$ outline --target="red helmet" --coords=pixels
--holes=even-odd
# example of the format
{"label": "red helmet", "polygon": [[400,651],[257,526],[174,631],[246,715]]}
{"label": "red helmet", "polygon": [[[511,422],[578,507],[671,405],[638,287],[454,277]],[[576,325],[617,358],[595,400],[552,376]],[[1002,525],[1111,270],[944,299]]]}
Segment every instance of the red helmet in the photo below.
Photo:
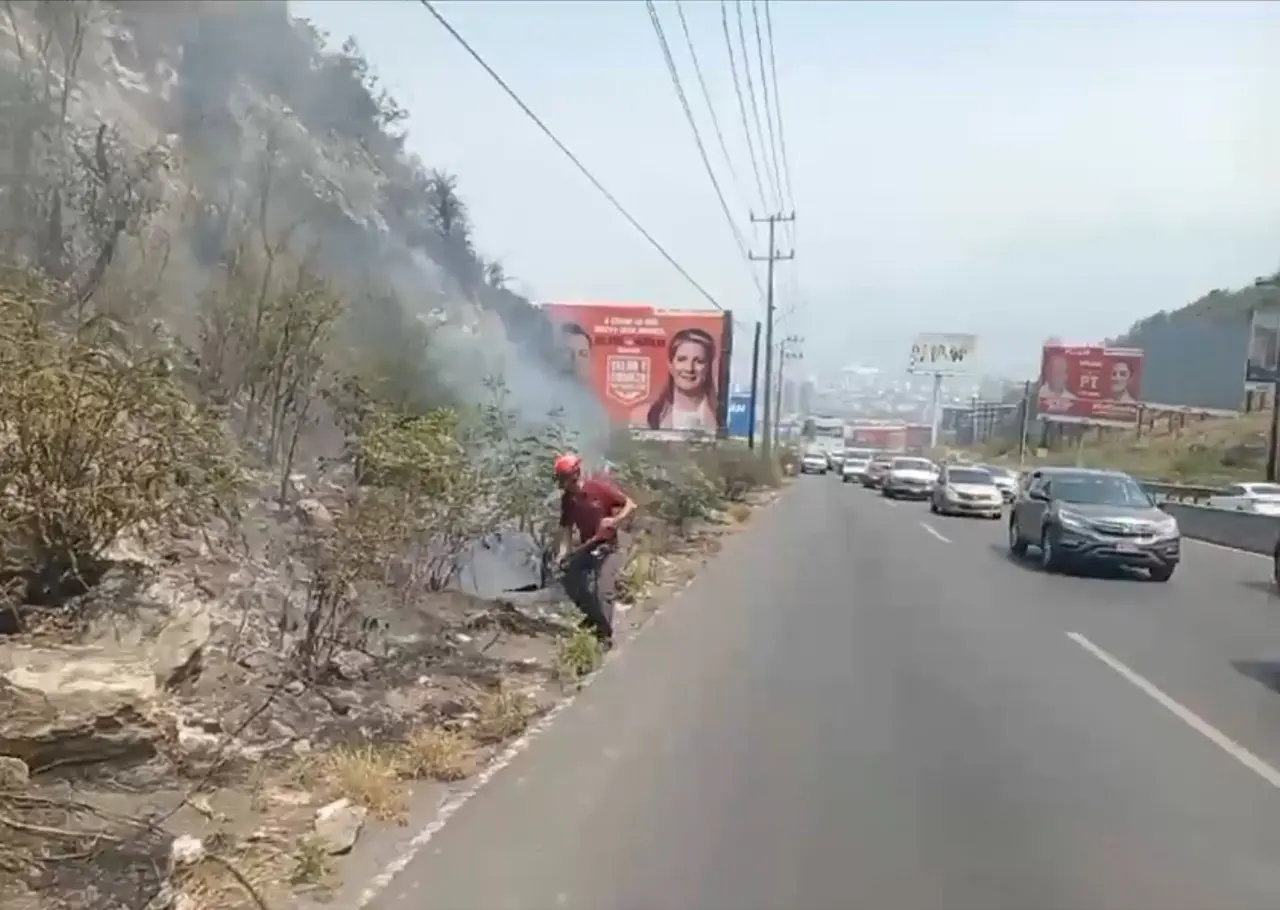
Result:
{"label": "red helmet", "polygon": [[565,479],[578,474],[581,469],[581,460],[579,456],[573,453],[566,453],[557,457],[554,463],[553,472],[556,479]]}

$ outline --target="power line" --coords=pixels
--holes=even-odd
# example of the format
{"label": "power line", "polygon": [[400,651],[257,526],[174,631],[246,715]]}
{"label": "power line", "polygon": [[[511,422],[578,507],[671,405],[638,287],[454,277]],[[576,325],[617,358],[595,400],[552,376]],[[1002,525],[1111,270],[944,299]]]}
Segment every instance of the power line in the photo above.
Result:
{"label": "power line", "polygon": [[772,22],[770,0],[763,0],[769,53],[770,69],[772,77],[773,87],[774,108],[777,121],[779,146],[781,151],[781,161],[787,195],[793,205],[795,200],[792,188],[791,175],[785,139],[785,132],[778,84],[775,49]]}
{"label": "power line", "polygon": [[769,170],[764,147],[765,134],[760,121],[760,112],[751,71],[750,55],[747,46],[745,29],[742,10],[742,0],[735,0],[739,42],[743,58],[743,72],[761,150],[761,158],[765,160],[765,169],[766,180],[773,198],[768,204],[771,206],[782,204],[772,175]]}
{"label": "power line", "polygon": [[676,0],[675,5],[685,39],[701,91],[708,110],[712,125],[738,196],[745,202],[746,197],[724,137],[707,84],[704,77],[691,35],[681,0]]}
{"label": "power line", "polygon": [[732,40],[730,34],[726,0],[720,0],[722,27],[728,53],[734,88],[737,99],[749,157],[762,204],[768,208],[768,198],[765,192],[752,140],[746,106],[739,79]]}
{"label": "power line", "polygon": [[751,6],[757,54],[760,70],[760,80],[765,113],[765,120],[768,130],[769,149],[772,157],[773,176],[779,192],[779,202],[785,207],[789,202],[783,194],[783,187],[781,171],[779,165],[779,154],[774,127],[773,112],[770,95],[768,72],[765,65],[764,46],[759,13],[759,7],[756,0],[751,0]]}
{"label": "power line", "polygon": [[[673,56],[653,0],[646,0],[646,6],[666,63],[670,77],[687,121],[691,129],[698,152],[734,238],[745,261],[750,262],[750,257],[745,240],[732,214],[711,164],[678,73]],[[752,278],[763,297],[763,289],[756,274],[752,271]]]}
{"label": "power line", "polygon": [[422,5],[463,49],[517,105],[625,219],[691,286],[718,310],[724,311],[724,307],[657,241],[579,159],[532,110],[509,85],[428,0],[418,0]]}

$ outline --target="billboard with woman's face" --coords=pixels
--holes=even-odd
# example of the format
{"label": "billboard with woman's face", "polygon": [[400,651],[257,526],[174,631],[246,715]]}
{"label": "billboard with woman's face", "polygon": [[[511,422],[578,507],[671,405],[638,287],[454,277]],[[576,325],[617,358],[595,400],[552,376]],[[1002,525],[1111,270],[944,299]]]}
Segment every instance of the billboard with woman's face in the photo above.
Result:
{"label": "billboard with woman's face", "polygon": [[636,428],[683,431],[722,432],[726,426],[728,374],[731,354],[731,314],[718,311],[665,311],[637,304],[553,303],[544,305],[548,315],[558,326],[567,366],[595,391],[606,410],[617,422]]}

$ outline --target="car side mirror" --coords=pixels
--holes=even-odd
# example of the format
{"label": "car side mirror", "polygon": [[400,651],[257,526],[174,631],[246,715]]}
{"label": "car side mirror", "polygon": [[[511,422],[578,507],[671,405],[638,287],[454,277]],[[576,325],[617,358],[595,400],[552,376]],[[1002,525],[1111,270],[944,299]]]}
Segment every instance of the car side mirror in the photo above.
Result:
{"label": "car side mirror", "polygon": [[1037,490],[1029,490],[1027,494],[1028,498],[1037,501],[1045,502],[1049,501],[1049,497],[1044,491],[1036,489]]}

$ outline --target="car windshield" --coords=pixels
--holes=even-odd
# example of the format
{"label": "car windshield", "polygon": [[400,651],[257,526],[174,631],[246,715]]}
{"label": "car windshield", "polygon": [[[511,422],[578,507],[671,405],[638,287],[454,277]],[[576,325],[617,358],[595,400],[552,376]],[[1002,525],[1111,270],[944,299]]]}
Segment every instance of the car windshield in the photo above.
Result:
{"label": "car windshield", "polygon": [[931,471],[933,467],[932,463],[923,459],[901,458],[893,460],[892,464],[893,470],[902,470]]}
{"label": "car windshield", "polygon": [[1109,505],[1128,508],[1151,508],[1152,502],[1140,485],[1130,477],[1109,475],[1066,475],[1052,478],[1051,489],[1053,498],[1064,502],[1078,504]]}
{"label": "car windshield", "polygon": [[1011,478],[1013,475],[1011,471],[1005,468],[994,466],[990,466],[982,465],[981,470],[986,471],[993,478]]}
{"label": "car windshield", "polygon": [[992,481],[991,476],[987,471],[974,469],[962,469],[958,470],[952,469],[948,474],[950,483],[991,485]]}
{"label": "car windshield", "polygon": [[1246,487],[1247,495],[1251,496],[1272,497],[1280,497],[1280,485],[1276,484],[1253,484]]}

